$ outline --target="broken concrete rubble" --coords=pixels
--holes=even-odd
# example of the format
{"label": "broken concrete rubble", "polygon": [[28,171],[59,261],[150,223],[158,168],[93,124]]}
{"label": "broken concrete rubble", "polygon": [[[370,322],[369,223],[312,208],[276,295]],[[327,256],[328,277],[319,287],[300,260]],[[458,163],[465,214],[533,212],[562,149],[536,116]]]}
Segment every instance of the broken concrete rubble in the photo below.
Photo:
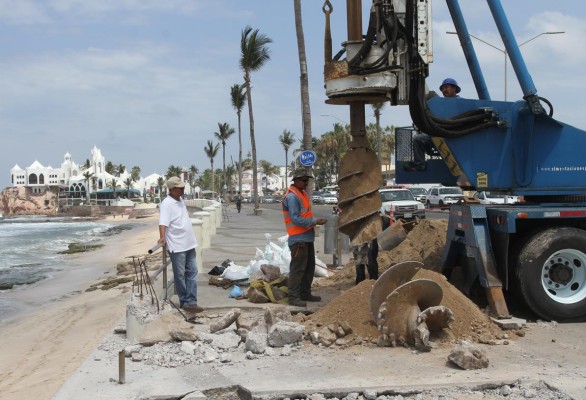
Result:
{"label": "broken concrete rubble", "polygon": [[464,340],[461,340],[448,356],[449,361],[466,370],[487,368],[489,364],[489,361],[485,353],[479,348]]}
{"label": "broken concrete rubble", "polygon": [[302,341],[303,335],[305,329],[304,325],[293,322],[283,321],[279,321],[270,327],[268,338],[269,345],[273,347],[282,347],[289,344],[293,344]]}
{"label": "broken concrete rubble", "polygon": [[235,322],[240,315],[240,310],[235,308],[227,313],[221,318],[217,321],[211,323],[209,329],[210,329],[210,333],[214,333],[224,329],[231,325],[231,324]]}

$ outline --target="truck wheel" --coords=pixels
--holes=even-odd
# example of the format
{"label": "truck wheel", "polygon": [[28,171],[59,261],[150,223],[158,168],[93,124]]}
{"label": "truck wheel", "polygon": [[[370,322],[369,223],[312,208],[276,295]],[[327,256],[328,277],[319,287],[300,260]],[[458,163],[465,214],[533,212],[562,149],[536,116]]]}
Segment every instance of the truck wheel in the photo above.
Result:
{"label": "truck wheel", "polygon": [[429,200],[427,200],[426,203],[427,208],[431,208],[431,204]]}
{"label": "truck wheel", "polygon": [[548,320],[580,322],[586,320],[586,232],[580,229],[564,227],[546,229],[533,235],[522,245],[517,257],[515,277],[517,287],[523,299],[529,308],[539,316]]}

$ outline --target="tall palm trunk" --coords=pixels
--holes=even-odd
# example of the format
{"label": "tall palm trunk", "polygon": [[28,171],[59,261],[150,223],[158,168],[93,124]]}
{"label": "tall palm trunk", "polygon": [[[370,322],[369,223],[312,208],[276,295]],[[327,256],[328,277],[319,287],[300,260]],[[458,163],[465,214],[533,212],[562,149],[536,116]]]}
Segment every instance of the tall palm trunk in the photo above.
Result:
{"label": "tall palm trunk", "polygon": [[238,182],[239,192],[242,196],[242,180],[243,176],[242,165],[242,145],[241,124],[241,111],[237,111],[238,123],[238,140],[239,144],[238,171]]}
{"label": "tall palm trunk", "polygon": [[250,79],[250,75],[248,71],[246,71],[245,76],[245,80],[247,99],[249,114],[250,134],[251,142],[251,146],[253,174],[253,191],[255,202],[255,206],[254,211],[256,215],[260,203],[259,201],[258,190],[258,183],[257,174],[258,176],[256,145],[255,141],[254,126],[254,122],[252,101]]}
{"label": "tall palm trunk", "polygon": [[[300,85],[301,93],[302,115],[303,141],[303,146],[305,150],[312,150],[312,144],[311,113],[310,107],[308,84],[308,80],[307,63],[303,31],[301,7],[301,0],[294,0],[294,5],[295,23],[298,51],[300,71]],[[313,185],[310,185],[307,190],[309,196],[311,197]]]}
{"label": "tall palm trunk", "polygon": [[225,153],[225,143],[223,143],[223,181],[223,185],[221,189],[224,190],[224,186],[227,186],[226,173]]}

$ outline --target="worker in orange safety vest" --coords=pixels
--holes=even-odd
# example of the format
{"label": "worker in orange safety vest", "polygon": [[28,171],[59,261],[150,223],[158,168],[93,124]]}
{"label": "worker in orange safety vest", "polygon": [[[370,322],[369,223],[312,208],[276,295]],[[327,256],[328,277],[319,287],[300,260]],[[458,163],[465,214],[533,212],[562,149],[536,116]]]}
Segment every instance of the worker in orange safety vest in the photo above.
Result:
{"label": "worker in orange safety vest", "polygon": [[305,190],[309,181],[313,176],[301,168],[294,171],[292,179],[293,183],[286,192],[282,202],[283,215],[288,235],[288,244],[291,254],[291,258],[288,285],[289,304],[293,306],[306,307],[306,301],[316,302],[321,300],[320,296],[312,295],[311,287],[315,270],[315,251],[314,247],[315,233],[314,226],[326,224],[326,219],[314,219],[311,207],[311,203]]}

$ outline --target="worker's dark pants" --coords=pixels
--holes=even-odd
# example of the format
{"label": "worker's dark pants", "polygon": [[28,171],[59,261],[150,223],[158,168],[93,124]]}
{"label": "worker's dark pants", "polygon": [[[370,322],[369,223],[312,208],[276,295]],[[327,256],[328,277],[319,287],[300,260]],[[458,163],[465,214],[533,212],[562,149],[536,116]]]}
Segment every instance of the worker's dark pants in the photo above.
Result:
{"label": "worker's dark pants", "polygon": [[314,242],[299,242],[290,246],[291,258],[288,285],[288,294],[290,299],[298,299],[305,298],[311,294],[311,287],[313,280],[315,269],[315,259]]}
{"label": "worker's dark pants", "polygon": [[425,167],[425,154],[431,155],[435,152],[435,147],[430,136],[426,134],[416,134],[413,138],[412,146],[413,152],[413,162],[415,166],[420,167]]}
{"label": "worker's dark pants", "polygon": [[[366,267],[370,279],[378,280],[378,264],[377,260],[378,254],[378,243],[376,237],[372,242],[369,249],[368,254],[368,263]],[[355,283],[357,284],[366,279],[365,270],[365,264],[356,264],[356,279]]]}

